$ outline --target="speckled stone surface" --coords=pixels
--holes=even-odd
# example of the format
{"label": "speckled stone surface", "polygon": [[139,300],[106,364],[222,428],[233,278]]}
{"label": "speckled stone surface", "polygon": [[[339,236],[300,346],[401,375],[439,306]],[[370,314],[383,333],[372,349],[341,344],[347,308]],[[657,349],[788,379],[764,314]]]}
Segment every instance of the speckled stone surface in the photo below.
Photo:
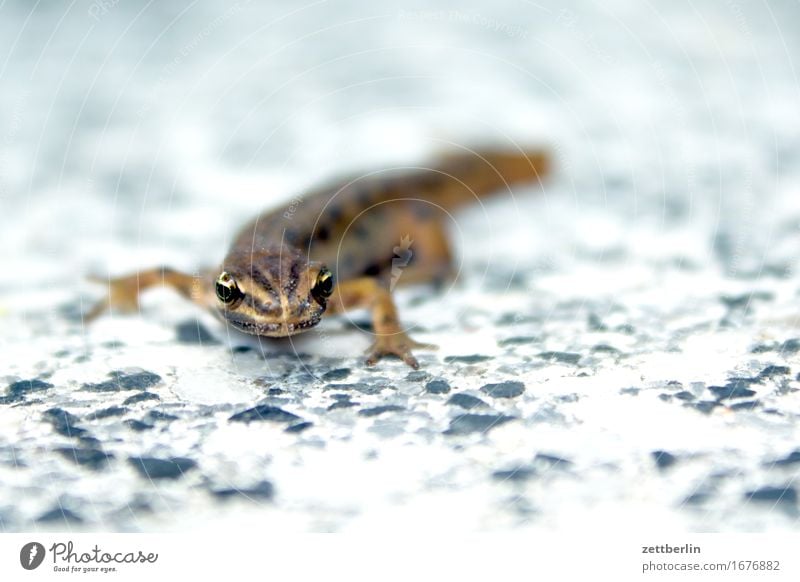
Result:
{"label": "speckled stone surface", "polygon": [[[509,1],[371,5],[361,2],[234,4],[225,10],[210,2],[50,6],[34,10],[22,1],[0,6],[0,266],[0,531],[51,530],[169,531],[266,529],[273,531],[493,531],[514,528],[601,531],[608,527],[697,531],[769,531],[797,529],[800,464],[800,303],[798,297],[800,146],[798,3],[681,2],[659,7],[637,2],[532,3]],[[110,314],[89,327],[79,317],[104,290],[85,281],[164,263],[191,272],[219,262],[235,229],[257,211],[284,201],[329,175],[425,160],[428,151],[480,141],[546,143],[554,152],[558,171],[543,188],[521,188],[456,216],[451,227],[461,270],[452,286],[402,288],[397,295],[402,317],[419,340],[440,345],[438,352],[419,352],[419,372],[391,359],[366,369],[361,352],[370,344],[365,312],[332,320],[293,341],[262,342],[239,335],[165,290],[147,294],[137,315]]]}

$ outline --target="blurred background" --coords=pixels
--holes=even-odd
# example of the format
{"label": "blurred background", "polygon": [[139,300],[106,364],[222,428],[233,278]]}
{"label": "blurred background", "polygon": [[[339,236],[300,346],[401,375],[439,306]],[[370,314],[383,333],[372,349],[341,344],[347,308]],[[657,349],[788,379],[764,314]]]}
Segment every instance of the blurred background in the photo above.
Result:
{"label": "blurred background", "polygon": [[[582,523],[588,510],[616,520],[707,530],[794,527],[798,508],[793,473],[767,474],[761,463],[787,458],[797,440],[793,351],[777,349],[795,333],[800,170],[800,4],[795,0],[536,2],[525,0],[367,2],[363,0],[179,2],[97,0],[60,3],[0,1],[0,248],[0,318],[8,420],[0,430],[0,522],[8,530],[62,525],[60,509],[70,508],[69,526],[138,529],[184,528],[232,514],[187,491],[225,482],[233,490],[257,466],[283,496],[262,511],[296,529],[376,528],[393,520],[438,519],[442,528],[569,527]],[[100,291],[85,284],[85,274],[114,275],[162,263],[191,272],[220,262],[236,229],[254,214],[334,175],[426,160],[433,152],[478,144],[540,145],[553,151],[556,173],[542,188],[520,189],[483,209],[466,211],[453,229],[466,280],[444,300],[403,313],[438,328],[445,351],[426,360],[427,371],[469,391],[497,377],[523,377],[529,390],[520,402],[490,404],[521,419],[499,439],[471,447],[439,440],[452,409],[419,399],[401,368],[384,368],[409,416],[388,425],[344,410],[326,421],[326,403],[313,390],[281,404],[314,421],[313,447],[328,448],[328,457],[304,456],[308,442],[278,440],[292,458],[245,438],[196,421],[197,414],[215,415],[266,397],[264,361],[242,363],[218,346],[176,346],[170,327],[194,312],[174,299],[151,300],[149,316],[101,321],[96,331],[84,330],[76,316]],[[203,476],[167,493],[115,464],[102,475],[116,492],[107,498],[87,484],[93,470],[51,457],[51,423],[36,416],[55,403],[82,419],[115,458],[138,454],[184,455],[195,459]],[[144,363],[171,387],[161,398],[176,418],[166,429],[129,435],[112,414],[105,420],[81,416],[114,403],[75,391],[115,370]],[[782,384],[762,386],[769,397],[741,413],[702,392],[735,376],[756,377],[765,365],[784,366]],[[775,493],[769,510],[740,514],[743,499],[764,487],[795,492],[789,506]],[[25,408],[10,386],[30,378],[44,378],[53,391]],[[480,367],[440,363],[443,357],[484,350],[496,359]],[[310,492],[307,475],[326,480],[335,464],[352,469],[326,492]],[[359,370],[357,340],[343,339],[335,364]],[[545,472],[552,481],[535,481],[548,455],[571,460],[572,473]],[[666,477],[654,449],[694,459]],[[531,469],[510,491],[492,475],[510,467]],[[536,358],[550,352],[580,354],[553,367]],[[644,390],[647,406],[629,406],[630,390]],[[284,383],[309,384],[286,363]],[[523,307],[510,332],[501,320]],[[750,308],[769,303],[771,309],[754,320]],[[673,399],[672,380],[691,396]],[[311,357],[331,355],[311,342]],[[462,344],[450,337],[457,322]],[[12,503],[24,491],[25,507]]]}
{"label": "blurred background", "polygon": [[[625,1],[557,3],[504,0],[492,3],[323,1],[307,3],[118,2],[102,0],[61,5],[8,1],[1,7],[0,197],[3,207],[2,243],[16,273],[30,263],[21,253],[60,254],[62,272],[92,266],[121,269],[150,260],[149,250],[181,264],[190,259],[174,250],[174,241],[193,241],[192,260],[217,261],[224,252],[226,236],[252,213],[333,174],[418,159],[451,143],[542,143],[554,149],[560,176],[548,193],[555,204],[570,202],[569,220],[610,207],[636,225],[662,230],[675,221],[716,218],[711,242],[723,261],[744,261],[770,251],[762,220],[776,227],[794,219],[774,197],[790,189],[797,172],[798,96],[798,34],[784,26],[798,16],[797,2],[681,2],[659,5]],[[611,236],[584,232],[590,239],[574,243],[615,246]],[[531,229],[546,230],[549,214],[525,219]],[[705,256],[708,241],[693,241],[685,251]],[[38,268],[25,276],[45,276]]]}

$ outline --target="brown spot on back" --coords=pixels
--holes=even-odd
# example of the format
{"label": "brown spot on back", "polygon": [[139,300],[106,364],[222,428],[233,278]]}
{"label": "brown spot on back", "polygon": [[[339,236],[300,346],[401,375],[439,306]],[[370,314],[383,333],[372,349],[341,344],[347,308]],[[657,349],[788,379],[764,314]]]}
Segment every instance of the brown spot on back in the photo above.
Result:
{"label": "brown spot on back", "polygon": [[315,236],[316,240],[323,241],[327,241],[330,237],[330,231],[327,226],[322,226],[318,228]]}
{"label": "brown spot on back", "polygon": [[373,276],[373,277],[378,275],[382,272],[383,268],[380,264],[376,262],[377,263],[372,263],[366,266],[363,272],[364,276]]}

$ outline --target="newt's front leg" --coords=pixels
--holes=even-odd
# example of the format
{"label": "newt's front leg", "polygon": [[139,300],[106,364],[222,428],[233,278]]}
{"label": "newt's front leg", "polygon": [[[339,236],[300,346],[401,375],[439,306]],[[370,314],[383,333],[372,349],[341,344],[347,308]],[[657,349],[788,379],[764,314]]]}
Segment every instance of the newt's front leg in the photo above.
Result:
{"label": "newt's front leg", "polygon": [[436,349],[436,346],[418,342],[410,338],[400,326],[395,305],[390,293],[376,278],[364,277],[338,283],[335,290],[328,302],[327,313],[335,314],[358,308],[367,308],[371,310],[375,336],[375,341],[368,351],[366,365],[373,365],[386,355],[397,356],[414,369],[419,369],[419,363],[412,353],[411,349]]}
{"label": "newt's front leg", "polygon": [[140,294],[149,288],[161,285],[173,288],[184,297],[204,307],[209,306],[207,285],[200,276],[179,272],[167,267],[159,267],[138,272],[131,275],[109,279],[91,277],[91,281],[108,285],[108,295],[96,304],[84,317],[84,321],[91,322],[109,309],[118,309],[128,312],[138,310]]}

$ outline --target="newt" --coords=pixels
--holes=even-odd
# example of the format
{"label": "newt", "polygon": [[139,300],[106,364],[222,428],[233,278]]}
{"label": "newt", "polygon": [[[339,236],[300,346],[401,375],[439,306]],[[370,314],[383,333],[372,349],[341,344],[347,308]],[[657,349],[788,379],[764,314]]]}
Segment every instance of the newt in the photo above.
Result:
{"label": "newt", "polygon": [[212,309],[223,321],[244,333],[273,338],[290,336],[313,328],[325,317],[364,307],[370,310],[375,341],[367,353],[366,365],[373,365],[385,356],[397,356],[414,369],[420,367],[412,350],[436,348],[413,340],[401,326],[392,293],[395,284],[443,282],[453,277],[453,257],[447,234],[446,221],[450,211],[490,194],[506,192],[515,184],[542,180],[550,168],[550,158],[545,151],[466,150],[441,156],[431,165],[380,170],[325,184],[279,208],[262,213],[240,229],[220,267],[200,277],[163,266],[104,281],[108,284],[108,294],[87,313],[86,320],[91,322],[108,309],[138,310],[140,293],[156,285],[166,285],[202,307]]}

